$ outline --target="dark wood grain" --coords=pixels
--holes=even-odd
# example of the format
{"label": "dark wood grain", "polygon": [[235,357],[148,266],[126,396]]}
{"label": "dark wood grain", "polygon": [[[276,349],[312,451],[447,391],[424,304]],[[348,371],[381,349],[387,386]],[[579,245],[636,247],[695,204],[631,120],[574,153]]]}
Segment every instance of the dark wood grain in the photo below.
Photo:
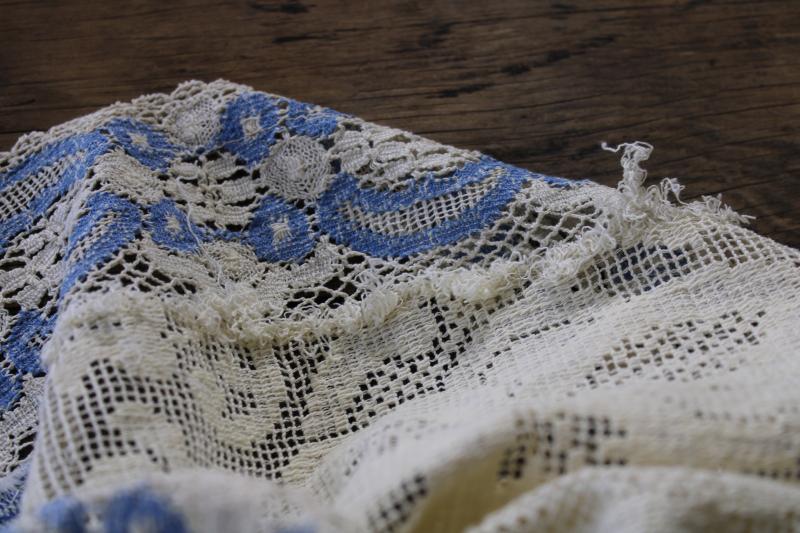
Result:
{"label": "dark wood grain", "polygon": [[688,197],[722,192],[724,200],[742,213],[756,216],[755,230],[792,246],[800,246],[800,81],[800,1],[651,1],[623,0],[538,2],[527,0],[485,1],[269,1],[150,1],[116,2],[101,0],[62,2],[0,0],[0,147],[7,149],[21,133],[51,126],[119,100],[128,100],[143,93],[170,91],[180,80],[225,78],[276,93],[324,105],[374,121],[423,134],[441,142],[481,150],[506,161],[549,174],[589,178],[611,185],[620,178],[616,157],[598,149],[601,141],[647,140],[657,147],[648,167],[652,176],[681,177]]}

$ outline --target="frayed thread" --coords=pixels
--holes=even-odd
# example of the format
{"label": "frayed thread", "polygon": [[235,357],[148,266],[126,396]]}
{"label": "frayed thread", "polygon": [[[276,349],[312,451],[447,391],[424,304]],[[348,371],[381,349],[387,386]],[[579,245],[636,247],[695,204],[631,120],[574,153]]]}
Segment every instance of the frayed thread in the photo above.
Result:
{"label": "frayed thread", "polygon": [[[96,342],[110,346],[118,342],[119,322],[129,328],[149,322],[157,330],[165,313],[183,317],[186,322],[199,325],[203,330],[221,339],[249,342],[262,347],[310,337],[331,337],[381,325],[391,320],[399,309],[422,298],[453,299],[474,304],[495,298],[519,285],[520,281],[535,276],[532,263],[521,262],[500,262],[487,269],[460,268],[449,271],[430,269],[414,279],[391,286],[377,286],[361,301],[350,301],[338,308],[332,316],[311,317],[300,320],[275,320],[272,305],[261,292],[246,283],[227,284],[218,291],[199,292],[194,299],[175,298],[155,299],[139,292],[110,294],[102,299],[75,300],[60,317],[53,334],[42,353],[42,364],[48,369],[59,362],[63,354],[69,351],[64,344],[72,341],[76,329],[91,328]],[[140,346],[130,350],[120,350],[120,355],[138,365],[144,352]]]}
{"label": "frayed thread", "polygon": [[[728,206],[722,204],[721,195],[713,196],[702,196],[700,201],[688,203],[681,200],[680,195],[684,188],[675,178],[665,178],[657,185],[643,187],[647,177],[647,171],[641,167],[640,163],[648,159],[653,150],[653,146],[647,143],[637,141],[633,143],[623,143],[613,148],[603,141],[601,148],[614,153],[624,150],[620,161],[623,169],[623,178],[616,188],[623,198],[621,214],[622,220],[628,223],[643,220],[651,222],[666,222],[685,215],[691,215],[708,220],[724,223],[744,224],[754,217],[737,213]],[[641,229],[634,224],[627,224],[632,230]],[[627,227],[620,232],[624,234]],[[635,233],[634,237],[638,238],[639,234]]]}
{"label": "frayed thread", "polygon": [[350,301],[336,309],[335,316],[317,317],[300,320],[269,320],[258,306],[264,303],[259,291],[241,283],[233,290],[229,290],[224,297],[214,293],[200,295],[200,302],[175,302],[182,312],[194,315],[194,319],[220,334],[238,339],[246,339],[263,344],[280,343],[310,335],[317,336],[334,336],[364,328],[377,327],[390,320],[398,308],[422,297],[434,297],[438,299],[457,299],[466,303],[477,303],[497,296],[515,285],[515,281],[531,275],[531,266],[520,262],[498,264],[490,269],[478,271],[464,268],[447,271],[432,270],[421,274],[418,278],[389,287],[376,287],[361,301]]}
{"label": "frayed thread", "polygon": [[[686,203],[680,200],[681,185],[674,179],[666,178],[657,185],[644,187],[647,174],[640,162],[647,160],[653,148],[649,143],[635,142],[612,147],[603,143],[603,149],[613,152],[622,151],[623,178],[615,191],[601,188],[604,192],[597,202],[600,212],[594,224],[585,228],[577,238],[551,247],[540,256],[516,261],[497,261],[488,268],[461,268],[445,271],[431,268],[414,279],[388,286],[373,279],[373,290],[361,301],[347,302],[336,310],[335,316],[310,317],[302,320],[274,320],[281,307],[248,284],[224,279],[221,267],[210,256],[207,261],[216,266],[217,280],[222,290],[203,293],[194,300],[172,299],[166,306],[200,324],[224,338],[252,341],[266,345],[307,336],[333,336],[383,324],[402,306],[421,297],[452,298],[468,303],[476,303],[498,297],[528,280],[538,277],[555,284],[570,281],[596,257],[643,241],[647,234],[661,224],[688,217],[695,223],[703,220],[736,224],[746,222],[750,217],[739,215],[723,204],[718,197],[705,197],[700,201]],[[60,317],[53,339],[61,339],[60,333],[87,321],[104,321],[112,312],[114,296],[98,302],[73,306]],[[150,320],[134,310],[143,309],[147,300],[142,296],[124,295],[117,309],[133,320]],[[58,342],[52,341],[43,352],[43,361],[47,366],[56,360]]]}
{"label": "frayed thread", "polygon": [[648,143],[637,141],[612,147],[603,141],[601,149],[615,153],[622,151],[620,162],[623,170],[623,177],[616,189],[617,195],[609,199],[608,205],[601,206],[601,212],[593,226],[587,228],[575,240],[557,245],[547,250],[539,265],[542,277],[555,284],[571,280],[590,262],[599,255],[610,252],[618,247],[625,247],[642,241],[648,232],[662,224],[689,217],[693,218],[698,222],[704,221],[727,224],[745,224],[754,217],[739,214],[722,203],[720,196],[712,197],[704,196],[698,201],[687,203],[681,200],[680,195],[684,188],[675,178],[665,178],[657,185],[645,187],[647,172],[640,164],[649,158],[654,146]]}

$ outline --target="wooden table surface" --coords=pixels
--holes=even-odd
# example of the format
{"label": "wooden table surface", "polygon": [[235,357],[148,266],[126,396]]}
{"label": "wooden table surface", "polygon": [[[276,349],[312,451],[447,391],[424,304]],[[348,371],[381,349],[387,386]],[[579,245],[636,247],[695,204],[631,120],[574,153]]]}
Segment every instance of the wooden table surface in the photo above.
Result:
{"label": "wooden table surface", "polygon": [[74,1],[0,0],[0,149],[8,149],[21,133],[51,126],[112,103],[145,93],[169,91],[183,80],[224,78],[360,116],[364,119],[412,131],[445,143],[480,150],[503,160],[544,173],[595,180],[612,186],[620,177],[617,157],[599,149],[599,142],[648,141],[657,148],[647,166],[651,177],[679,177],[686,186],[685,197],[723,193],[723,200],[742,213],[756,216],[754,230],[800,248],[800,38],[800,1],[607,0],[542,2],[529,0],[284,1]]}

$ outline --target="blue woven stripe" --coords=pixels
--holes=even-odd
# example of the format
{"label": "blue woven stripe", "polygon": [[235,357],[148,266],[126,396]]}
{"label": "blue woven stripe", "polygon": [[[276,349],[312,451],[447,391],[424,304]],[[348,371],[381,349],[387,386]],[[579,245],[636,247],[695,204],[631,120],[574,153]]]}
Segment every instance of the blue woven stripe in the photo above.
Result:
{"label": "blue woven stripe", "polygon": [[[161,171],[165,170],[180,148],[170,142],[164,135],[155,131],[146,124],[126,119],[117,119],[105,125],[103,129],[108,131],[127,153],[149,168]],[[140,136],[146,140],[146,146],[141,146],[134,141],[134,135]]]}
{"label": "blue woven stripe", "polygon": [[106,229],[86,251],[82,257],[70,268],[61,285],[60,297],[64,296],[76,282],[85,277],[87,273],[103,262],[109,259],[126,244],[132,240],[141,227],[142,219],[139,207],[126,199],[106,192],[101,192],[91,197],[87,202],[86,207],[89,211],[84,217],[80,219],[68,241],[65,257],[68,259],[80,242],[90,233],[94,226],[107,216],[112,215],[113,219]]}
{"label": "blue woven stripe", "polygon": [[[257,257],[261,260],[274,262],[281,261],[299,261],[309,254],[315,243],[315,236],[311,232],[305,214],[285,201],[273,195],[268,195],[263,199],[252,220],[243,240],[253,247]],[[282,239],[277,239],[272,226],[273,224],[285,221],[289,226],[289,235]]]}
{"label": "blue woven stripe", "polygon": [[0,221],[0,254],[4,249],[9,241],[32,224],[39,217],[62,195],[71,188],[76,181],[85,177],[98,156],[104,153],[110,145],[108,139],[98,132],[92,132],[74,136],[49,146],[7,174],[0,176],[1,187],[0,195],[6,194],[8,189],[15,183],[25,178],[38,173],[70,155],[83,154],[62,171],[56,182],[43,190],[16,214],[8,219]]}
{"label": "blue woven stripe", "polygon": [[[274,144],[276,131],[278,123],[278,99],[258,93],[249,93],[241,96],[227,107],[222,117],[220,131],[209,147],[211,149],[224,148],[235,154],[251,167],[265,158],[269,153],[270,147]],[[242,123],[248,119],[254,119],[260,128],[257,133],[248,136],[244,130]]]}
{"label": "blue woven stripe", "polygon": [[[373,256],[388,257],[405,257],[437,247],[453,244],[489,226],[496,221],[509,201],[516,195],[525,181],[532,179],[540,179],[557,186],[571,186],[574,182],[533,173],[483,157],[479,162],[467,164],[450,178],[439,178],[431,176],[398,192],[361,189],[356,178],[341,173],[320,199],[318,209],[321,230],[330,234],[336,242]],[[457,218],[446,220],[426,230],[404,235],[390,235],[374,231],[344,217],[341,209],[347,205],[359,208],[368,213],[379,214],[393,212],[460,191],[467,185],[482,181],[496,171],[501,172],[497,184],[472,207],[459,214]]]}

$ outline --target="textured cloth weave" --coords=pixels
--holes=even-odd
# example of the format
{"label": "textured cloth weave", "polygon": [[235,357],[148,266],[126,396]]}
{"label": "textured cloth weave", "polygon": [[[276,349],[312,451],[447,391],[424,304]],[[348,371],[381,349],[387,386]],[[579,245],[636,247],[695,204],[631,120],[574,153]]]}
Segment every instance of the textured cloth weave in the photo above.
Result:
{"label": "textured cloth weave", "polygon": [[266,531],[800,531],[800,253],[740,227],[743,220],[714,198],[683,204],[674,179],[647,187],[642,164],[652,148],[642,142],[620,146],[623,178],[616,189],[534,173],[493,159],[315,106],[221,81],[182,84],[172,93],[146,96],[21,139],[0,160],[0,517],[13,531]]}

